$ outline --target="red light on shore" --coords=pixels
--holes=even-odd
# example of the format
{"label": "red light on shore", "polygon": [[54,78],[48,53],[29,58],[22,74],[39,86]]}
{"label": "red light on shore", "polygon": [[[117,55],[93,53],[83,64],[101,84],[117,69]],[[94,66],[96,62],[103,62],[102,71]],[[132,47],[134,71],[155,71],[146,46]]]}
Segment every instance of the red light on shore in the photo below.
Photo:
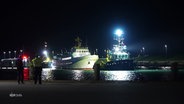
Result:
{"label": "red light on shore", "polygon": [[21,58],[26,59],[27,59],[27,55],[26,57],[25,55]]}

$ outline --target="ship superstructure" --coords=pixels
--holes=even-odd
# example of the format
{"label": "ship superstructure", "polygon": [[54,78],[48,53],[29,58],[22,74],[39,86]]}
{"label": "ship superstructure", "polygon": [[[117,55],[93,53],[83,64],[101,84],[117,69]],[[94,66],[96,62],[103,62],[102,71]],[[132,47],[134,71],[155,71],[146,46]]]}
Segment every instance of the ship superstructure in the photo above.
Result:
{"label": "ship superstructure", "polygon": [[98,55],[91,55],[91,53],[89,51],[88,47],[83,47],[81,46],[82,42],[82,41],[78,36],[75,40],[77,44],[76,46],[72,48],[70,54],[66,55],[62,55],[60,59],[57,60],[57,62],[56,66],[61,67],[63,69],[93,69],[93,67],[95,63],[98,59],[99,58]]}
{"label": "ship superstructure", "polygon": [[124,37],[123,39],[122,34],[124,34],[121,30],[117,30],[115,34],[117,35],[114,38],[115,41],[117,41],[117,44],[114,44],[112,50],[108,50],[107,53],[107,62],[104,67],[105,70],[132,70],[134,67],[133,59],[132,61],[129,56],[131,55],[127,52],[127,47],[124,43],[123,40],[124,42]]}
{"label": "ship superstructure", "polygon": [[108,55],[107,53],[108,56],[108,59],[112,61],[123,60],[129,59],[129,53],[127,51],[127,47],[124,43],[123,40],[125,39],[123,37],[118,35],[119,36],[115,36],[114,41],[115,39],[118,43],[119,44],[114,44],[113,47],[113,49],[108,51]]}

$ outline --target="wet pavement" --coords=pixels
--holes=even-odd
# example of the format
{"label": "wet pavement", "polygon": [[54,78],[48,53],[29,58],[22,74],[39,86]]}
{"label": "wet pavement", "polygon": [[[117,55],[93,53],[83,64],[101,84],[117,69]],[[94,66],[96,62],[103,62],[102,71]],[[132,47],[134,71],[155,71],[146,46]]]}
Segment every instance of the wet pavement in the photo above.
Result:
{"label": "wet pavement", "polygon": [[67,80],[47,81],[43,81],[43,85],[34,85],[32,81],[25,81],[25,84],[18,85],[15,80],[0,80],[0,100],[1,98],[0,104],[56,104],[162,104],[183,104],[184,102],[183,98],[184,94],[184,82],[164,81],[161,82],[157,81],[147,82],[115,81],[92,81],[94,80],[88,81],[75,81]]}

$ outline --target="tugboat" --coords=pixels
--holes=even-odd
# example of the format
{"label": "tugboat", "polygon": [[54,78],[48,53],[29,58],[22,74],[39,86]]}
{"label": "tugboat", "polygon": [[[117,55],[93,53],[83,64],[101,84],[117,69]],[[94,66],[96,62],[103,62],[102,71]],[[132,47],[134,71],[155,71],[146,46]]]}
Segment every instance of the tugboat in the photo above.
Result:
{"label": "tugboat", "polygon": [[132,59],[131,60],[129,56],[130,56],[129,52],[127,52],[127,47],[124,43],[123,40],[124,42],[124,38],[122,36],[123,33],[120,29],[115,32],[116,36],[115,36],[114,40],[118,42],[117,43],[113,45],[113,49],[112,50],[108,50],[107,53],[107,62],[103,66],[102,70],[133,70],[134,68],[134,63]]}
{"label": "tugboat", "polygon": [[57,64],[54,66],[59,67],[63,69],[70,69],[75,70],[73,69],[80,70],[92,70],[95,63],[99,58],[98,55],[91,55],[91,53],[89,51],[88,47],[81,47],[82,42],[80,41],[82,41],[78,36],[75,40],[77,44],[76,46],[72,48],[70,53],[66,55],[62,55],[61,57],[57,59]]}

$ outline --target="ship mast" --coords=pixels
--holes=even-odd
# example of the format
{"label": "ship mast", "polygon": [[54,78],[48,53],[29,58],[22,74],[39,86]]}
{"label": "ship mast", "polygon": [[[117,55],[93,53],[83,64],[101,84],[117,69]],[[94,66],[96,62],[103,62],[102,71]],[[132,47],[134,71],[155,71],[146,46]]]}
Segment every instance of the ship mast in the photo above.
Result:
{"label": "ship mast", "polygon": [[45,40],[44,45],[44,49],[47,50],[47,42]]}
{"label": "ship mast", "polygon": [[76,48],[80,48],[82,43],[82,41],[78,36],[75,40],[77,44]]}

